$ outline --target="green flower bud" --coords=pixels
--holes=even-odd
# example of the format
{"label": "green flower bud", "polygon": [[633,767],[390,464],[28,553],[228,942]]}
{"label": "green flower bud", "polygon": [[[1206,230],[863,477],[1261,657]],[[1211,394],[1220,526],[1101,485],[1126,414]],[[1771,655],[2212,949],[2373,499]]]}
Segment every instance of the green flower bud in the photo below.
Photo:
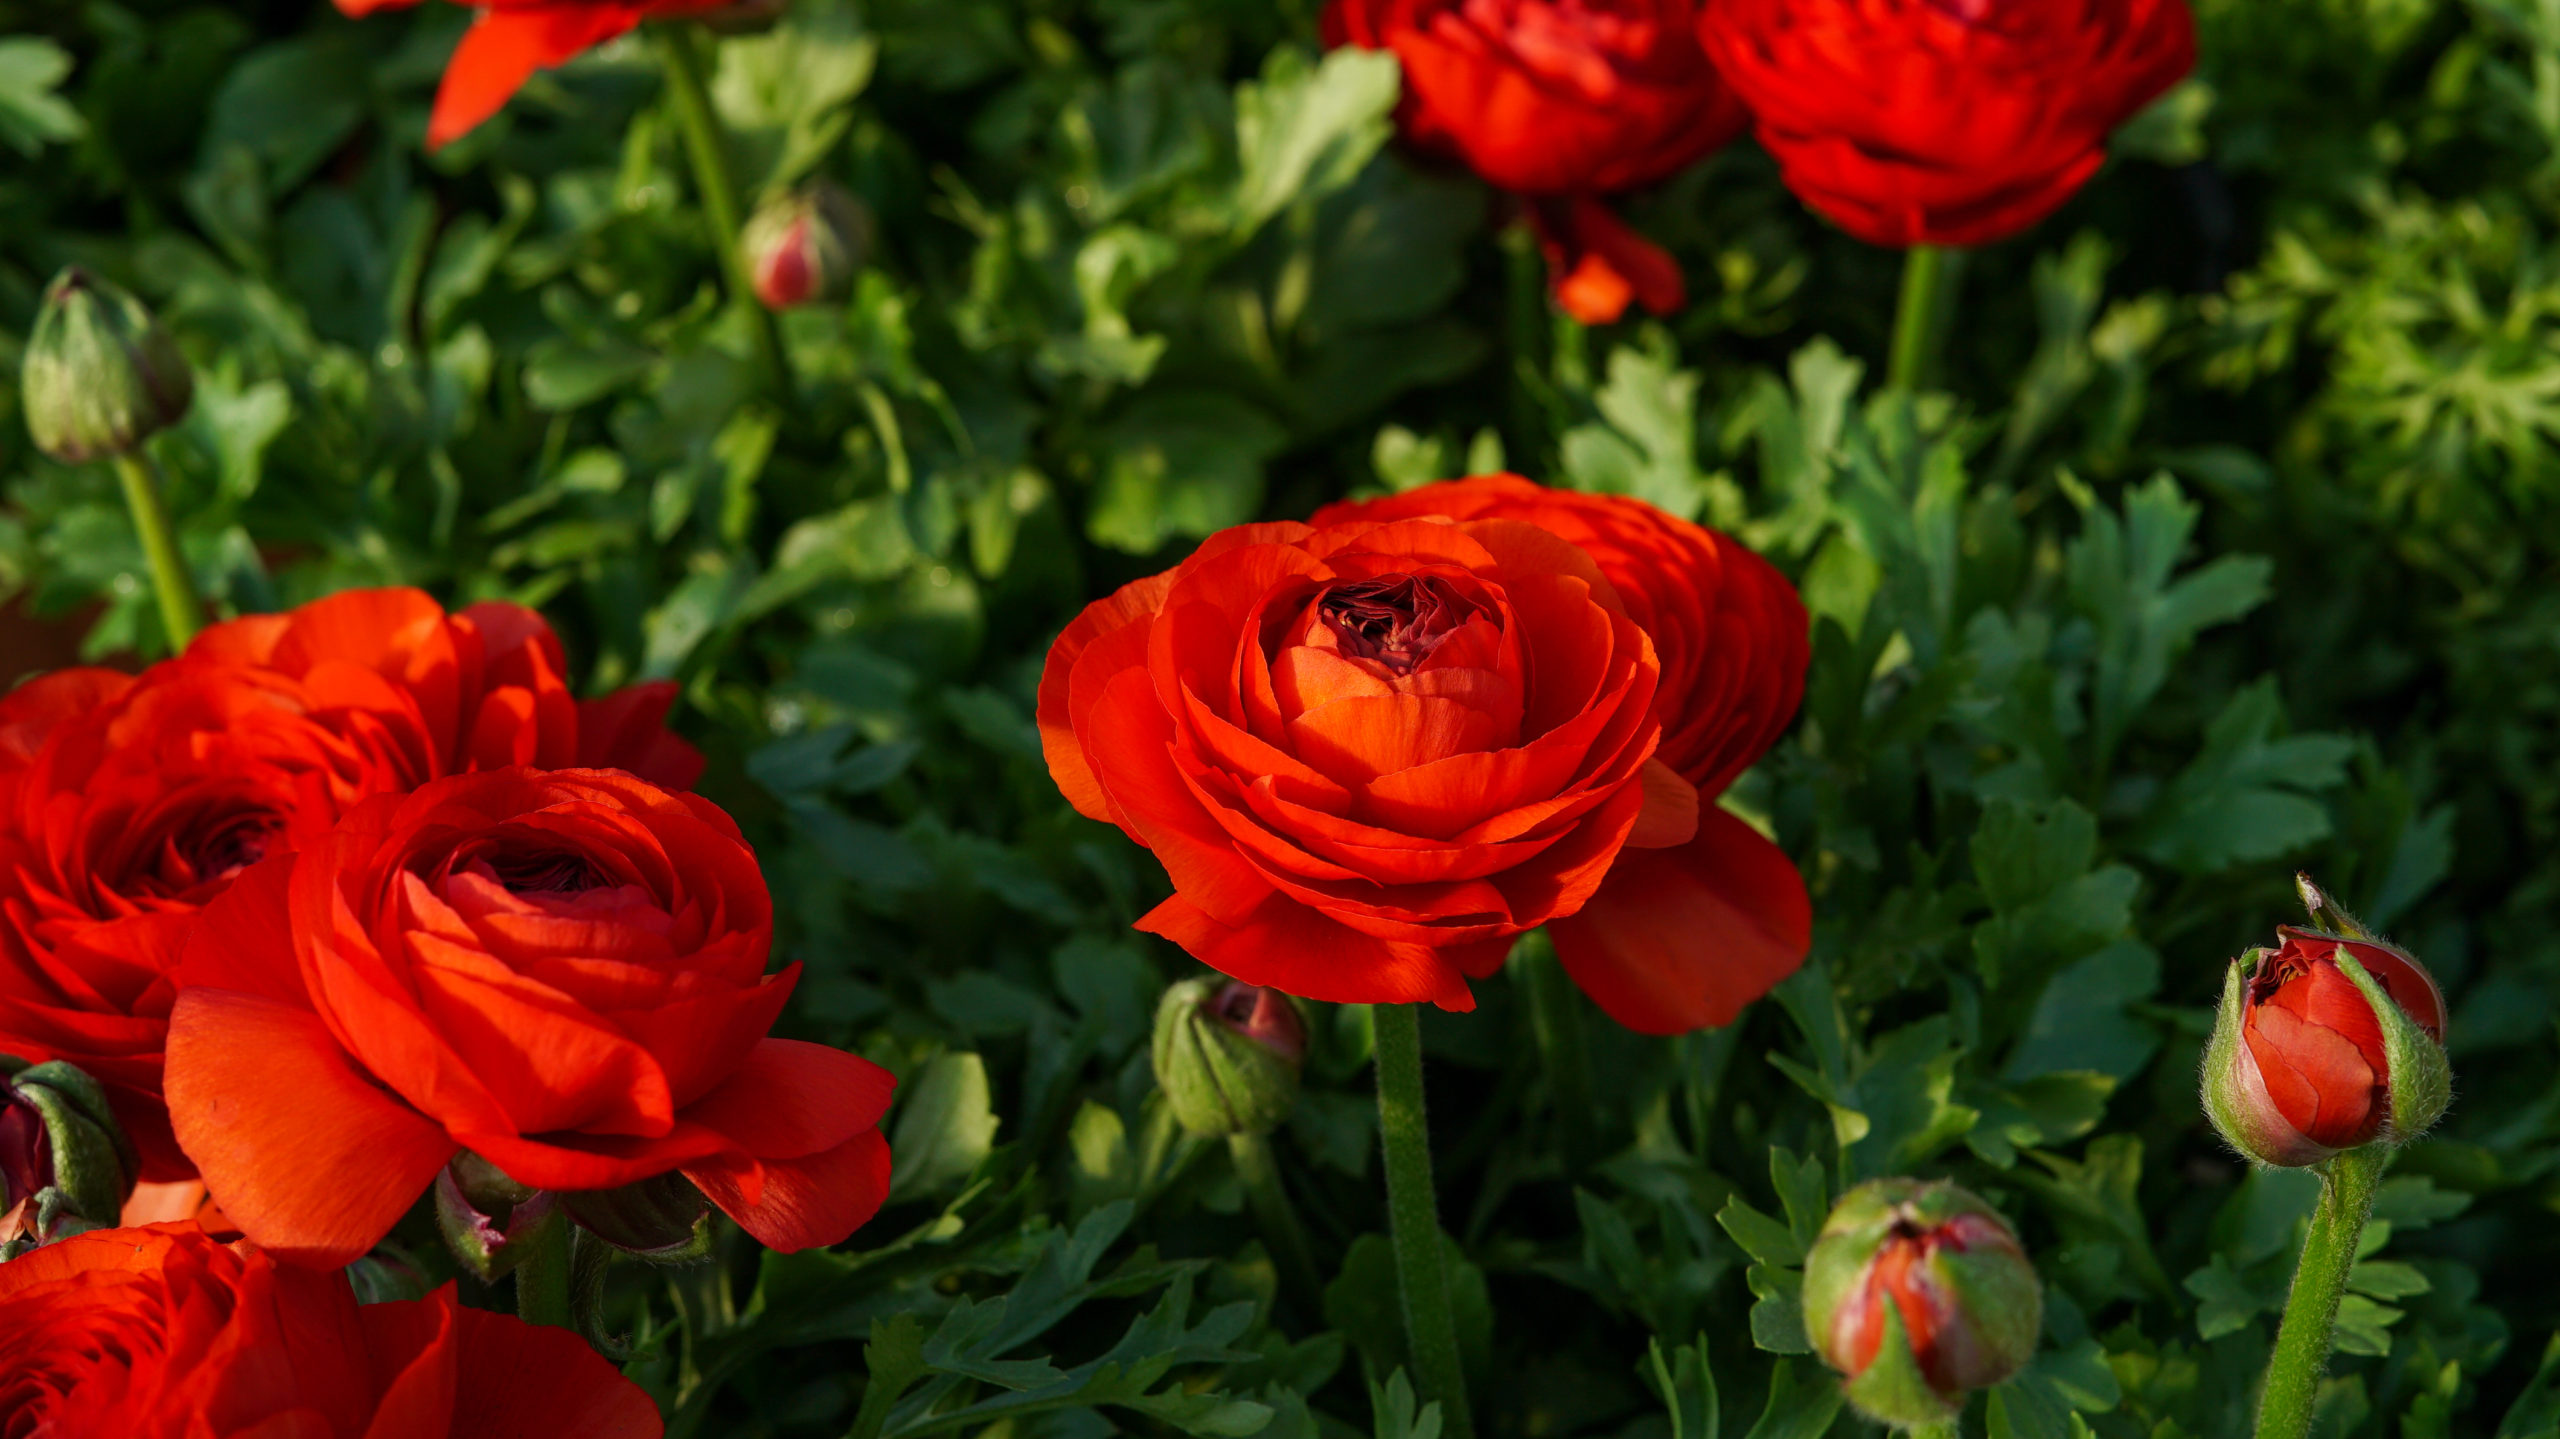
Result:
{"label": "green flower bud", "polygon": [[843,295],[853,275],[867,262],[873,232],[869,210],[840,186],[823,179],[763,204],[742,229],[741,243],[756,296],[766,307],[778,311]]}
{"label": "green flower bud", "polygon": [[1948,1422],[1960,1413],[1970,1392],[2003,1382],[2026,1364],[2035,1351],[2041,1326],[2041,1286],[2012,1229],[1983,1201],[1952,1184],[1896,1178],[1869,1182],[1844,1196],[1828,1218],[1807,1260],[1803,1298],[1808,1340],[1827,1363],[1846,1376],[1846,1395],[1854,1406],[1877,1422],[1908,1429]]}
{"label": "green flower bud", "polygon": [[687,1264],[709,1258],[713,1236],[709,1202],[682,1173],[672,1172],[616,1189],[571,1192],[562,1196],[564,1207],[575,1224],[613,1248],[655,1264]]}
{"label": "green flower bud", "polygon": [[525,1187],[476,1154],[464,1150],[439,1174],[432,1194],[440,1233],[457,1261],[486,1284],[510,1272],[528,1252],[549,1235],[551,1226],[562,1222],[558,1193]]}
{"label": "green flower bud", "polygon": [[55,1060],[22,1068],[0,1088],[0,1191],[0,1258],[7,1258],[88,1229],[115,1227],[139,1176],[138,1157],[116,1121],[102,1088],[85,1071]]}
{"label": "green flower bud", "polygon": [[38,448],[68,464],[129,452],[185,415],[192,397],[192,373],[176,345],[141,302],[122,289],[73,267],[62,272],[51,284],[23,361],[22,376],[27,426]]}
{"label": "green flower bud", "polygon": [[1187,1130],[1205,1137],[1264,1132],[1280,1124],[1294,1108],[1307,1044],[1307,1022],[1296,1001],[1280,992],[1213,976],[1182,981],[1167,989],[1156,1016],[1152,1048],[1153,1068],[1174,1116]]}

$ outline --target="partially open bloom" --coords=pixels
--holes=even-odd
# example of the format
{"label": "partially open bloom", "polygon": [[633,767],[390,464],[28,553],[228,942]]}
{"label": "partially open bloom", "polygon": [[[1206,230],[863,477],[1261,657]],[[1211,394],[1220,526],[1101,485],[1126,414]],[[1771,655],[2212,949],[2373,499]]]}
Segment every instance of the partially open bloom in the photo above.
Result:
{"label": "partially open bloom", "polygon": [[1394,52],[1405,72],[1401,130],[1418,148],[1460,158],[1490,183],[1524,197],[1546,248],[1560,303],[1589,324],[1616,320],[1632,299],[1664,314],[1684,303],[1683,279],[1671,258],[1629,229],[1594,198],[1662,180],[1726,143],[1743,127],[1745,113],[1710,65],[1695,36],[1699,0],[1334,0],[1323,16],[1327,43]]}
{"label": "partially open bloom", "polygon": [[[771,7],[729,0],[454,0],[474,5],[478,15],[449,61],[430,119],[428,141],[430,149],[451,142],[496,114],[537,71],[560,66],[586,50],[627,33],[646,19],[695,18],[733,9],[750,12]],[[335,0],[342,13],[360,18],[380,10],[406,8],[421,0]]]}
{"label": "partially open bloom", "polygon": [[1698,827],[1696,788],[1652,758],[1663,728],[1652,707],[1661,667],[1653,645],[1588,555],[1550,531],[1513,519],[1247,525],[1212,537],[1185,563],[1090,605],[1052,647],[1040,686],[1038,721],[1053,777],[1080,813],[1117,824],[1164,863],[1177,892],[1139,922],[1232,977],[1315,1000],[1473,1006],[1466,980],[1492,974],[1518,934],[1582,909],[1623,849],[1684,845]]}
{"label": "partially open bloom", "polygon": [[2431,1125],[2447,1103],[2449,1087],[2441,1045],[2447,1015],[2443,998],[2429,973],[2406,953],[2388,944],[2284,927],[2275,950],[2258,949],[2232,967],[2220,1020],[2206,1059],[2205,1094],[2208,1111],[2227,1140],[2256,1160],[2284,1167],[2301,1167],[2384,1138],[2411,1138]]}
{"label": "partially open bloom", "polygon": [[1286,1120],[1295,1106],[1308,1042],[1307,1022],[1294,1001],[1278,990],[1207,977],[1181,981],[1169,987],[1158,1006],[1150,1055],[1158,1084],[1176,1119],[1190,1132],[1209,1137],[1266,1132]]}
{"label": "partially open bloom", "polygon": [[1728,785],[1772,744],[1797,712],[1809,661],[1808,620],[1795,590],[1774,568],[1735,540],[1628,498],[1549,489],[1510,474],[1431,485],[1385,499],[1337,504],[1317,513],[1317,524],[1439,516],[1453,521],[1512,520],[1538,525],[1588,553],[1632,618],[1651,638],[1662,669],[1654,707],[1665,734],[1656,758],[1699,792],[1697,833],[1687,845],[1624,851],[1588,906],[1548,926],[1560,960],[1580,986],[1618,1021],[1646,1033],[1674,1033],[1724,1023],[1800,965],[1810,945],[1810,903],[1801,877],[1787,856],[1756,830],[1714,804]]}
{"label": "partially open bloom", "polygon": [[2042,1288],[2014,1233],[1994,1209],[1953,1184],[1895,1178],[1873,1181],[1842,1196],[1807,1257],[1803,1300],[1807,1337],[1826,1363],[1846,1377],[1846,1395],[1861,1411],[1886,1424],[1915,1427],[1945,1422],[1960,1413],[1969,1392],[2001,1383],[2033,1357],[2041,1326]]}
{"label": "partially open bloom", "polygon": [[253,1248],[223,1246],[190,1225],[166,1225],[85,1233],[0,1265],[0,1407],[8,1433],[59,1439],[506,1439],[657,1439],[664,1426],[651,1399],[569,1331],[460,1305],[450,1284],[422,1300],[359,1305],[346,1273],[286,1269]]}
{"label": "partially open bloom", "polygon": [[1887,246],[1982,244],[2016,234],[2050,214],[2098,172],[2109,134],[2188,73],[2195,61],[2194,25],[2185,0],[1709,0],[1700,24],[1701,41],[1754,116],[1755,132],[1798,197],[1860,240]]}
{"label": "partially open bloom", "polygon": [[888,1073],[851,1053],[767,1036],[797,979],[797,965],[767,975],[773,911],[758,865],[730,818],[703,799],[661,791],[623,772],[513,770],[455,777],[361,805],[325,838],[256,866],[220,899],[191,937],[170,1022],[167,1085],[173,1129],[223,1211],[252,1241],[302,1263],[343,1264],[377,1242],[462,1149],[531,1190],[603,1191],[678,1172],[762,1242],[781,1251],[839,1243],[884,1199],[890,1155],[876,1127],[893,1089]]}
{"label": "partially open bloom", "polygon": [[347,809],[369,795],[404,792],[446,774],[526,764],[619,766],[680,788],[699,775],[701,757],[663,727],[675,688],[654,683],[583,703],[571,694],[561,643],[537,613],[491,602],[450,614],[422,591],[385,589],[343,592],[293,610],[211,626],[180,655],[134,677],[101,670],[58,671],[0,697],[0,1053],[73,1062],[105,1084],[152,1180],[182,1180],[192,1172],[170,1138],[160,1096],[163,1041],[172,993],[168,975],[195,915],[251,863],[325,833]]}

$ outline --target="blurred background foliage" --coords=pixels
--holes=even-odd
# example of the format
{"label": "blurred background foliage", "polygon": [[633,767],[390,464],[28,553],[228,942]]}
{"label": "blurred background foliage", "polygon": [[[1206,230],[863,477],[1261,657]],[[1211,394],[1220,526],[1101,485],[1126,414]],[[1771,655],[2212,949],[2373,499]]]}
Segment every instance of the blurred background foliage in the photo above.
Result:
{"label": "blurred background foliage", "polygon": [[[1320,1296],[1283,1292],[1222,1149],[1179,1136],[1154,1096],[1144,1040],[1154,995],[1191,962],[1127,927],[1165,888],[1148,856],[1055,796],[1030,718],[1042,652],[1076,607],[1229,524],[1495,467],[1638,497],[1737,532],[1801,579],[1818,633],[1803,721],[1729,799],[1798,857],[1817,896],[1815,961],[1728,1031],[1640,1041],[1588,1009],[1542,1026],[1518,989],[1554,962],[1533,936],[1471,1014],[1427,1023],[1442,1188],[1483,1423],[1499,1435],[1684,1439],[1865,1433],[1803,1350],[1795,1272],[1831,1192],[1884,1172],[1952,1173],[2018,1218],[2051,1288],[2044,1357],[1969,1419],[1993,1436],[2209,1436],[2240,1432],[2311,1193],[2307,1175],[2249,1174],[2203,1126],[2192,1077],[2222,963],[2286,918],[2300,867],[2430,961],[2455,1003],[2456,1110],[2394,1173],[2349,1300],[2325,1434],[2560,1435],[2554,1002],[2560,951],[2560,7],[2549,0],[2200,0],[2202,70],[2122,135],[2110,172],[2040,230],[1970,258],[1943,393],[1914,406],[1874,392],[1898,258],[1846,241],[1797,209],[1747,142],[1659,188],[1629,213],[1684,261],[1693,303],[1673,320],[1587,332],[1547,312],[1535,258],[1495,195],[1391,146],[1392,63],[1316,49],[1314,0],[798,0],[778,32],[720,42],[713,94],[756,187],[831,176],[876,215],[877,247],[847,302],[788,313],[789,401],[759,384],[640,37],[537,80],[500,120],[430,157],[425,102],[467,11],[439,3],[353,25],[313,0],[0,0],[0,373],[59,266],[92,265],[154,303],[198,365],[195,411],[159,444],[192,567],[226,613],[384,582],[543,606],[593,687],[675,677],[718,798],[758,841],[804,978],[790,1024],[899,1071],[894,1203],[848,1250],[616,1279],[634,1365],[686,1435],[1431,1435],[1406,1386],[1365,1078],[1366,1014],[1327,1012],[1306,1095],[1276,1147],[1329,1281]],[[76,653],[130,664],[158,644],[139,553],[105,467],[58,467],[27,445],[11,380],[0,401],[0,684]]]}

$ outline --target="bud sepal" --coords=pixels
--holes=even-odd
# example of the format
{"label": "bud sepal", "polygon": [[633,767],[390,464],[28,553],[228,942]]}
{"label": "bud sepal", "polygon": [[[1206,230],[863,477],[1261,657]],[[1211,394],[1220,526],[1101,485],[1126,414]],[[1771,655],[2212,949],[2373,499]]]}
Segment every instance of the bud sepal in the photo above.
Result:
{"label": "bud sepal", "polygon": [[88,1230],[115,1227],[139,1177],[139,1157],[118,1124],[101,1085],[84,1071],[63,1061],[21,1066],[0,1089],[0,1183],[0,1212],[0,1259]]}
{"label": "bud sepal", "polygon": [[50,284],[23,359],[21,373],[27,427],[38,448],[65,464],[130,453],[154,434],[178,422],[193,398],[193,373],[172,338],[134,295],[75,266],[65,270]]}

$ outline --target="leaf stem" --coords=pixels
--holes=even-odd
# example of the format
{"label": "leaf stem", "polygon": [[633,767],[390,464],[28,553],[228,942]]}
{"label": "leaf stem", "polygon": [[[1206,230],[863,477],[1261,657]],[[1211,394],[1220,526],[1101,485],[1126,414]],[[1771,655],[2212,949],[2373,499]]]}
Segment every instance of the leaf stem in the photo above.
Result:
{"label": "leaf stem", "polygon": [[1322,1282],[1306,1234],[1279,1173],[1267,1134],[1240,1132],[1227,1137],[1231,1162],[1252,1206],[1266,1245],[1270,1248],[1285,1293],[1308,1321],[1322,1318]]}
{"label": "leaf stem", "polygon": [[202,606],[161,495],[156,463],[140,448],[115,455],[112,462],[118,476],[150,570],[159,609],[172,654],[183,651],[202,625]]}
{"label": "leaf stem", "polygon": [[2336,1319],[2378,1184],[2389,1157],[2387,1147],[2376,1144],[2338,1154],[2318,1167],[2322,1186],[2269,1363],[2255,1433],[2257,1439],[2304,1439],[2310,1432],[2318,1390],[2332,1348]]}
{"label": "leaf stem", "polygon": [[1916,245],[1907,250],[1889,356],[1887,385],[1890,390],[1910,395],[1933,383],[1961,267],[1962,252],[1932,245]]}
{"label": "leaf stem", "polygon": [[795,402],[796,394],[775,315],[755,299],[750,265],[741,243],[740,197],[730,164],[727,139],[712,105],[705,80],[703,60],[691,28],[673,23],[653,27],[679,129],[691,161],[702,208],[719,255],[731,304],[746,313],[757,362],[771,388],[787,406]]}
{"label": "leaf stem", "polygon": [[1456,1335],[1450,1285],[1434,1190],[1425,1102],[1418,1005],[1382,1004],[1373,1007],[1376,1041],[1376,1069],[1392,1241],[1410,1350],[1424,1400],[1440,1402],[1445,1439],[1472,1439],[1473,1432]]}

